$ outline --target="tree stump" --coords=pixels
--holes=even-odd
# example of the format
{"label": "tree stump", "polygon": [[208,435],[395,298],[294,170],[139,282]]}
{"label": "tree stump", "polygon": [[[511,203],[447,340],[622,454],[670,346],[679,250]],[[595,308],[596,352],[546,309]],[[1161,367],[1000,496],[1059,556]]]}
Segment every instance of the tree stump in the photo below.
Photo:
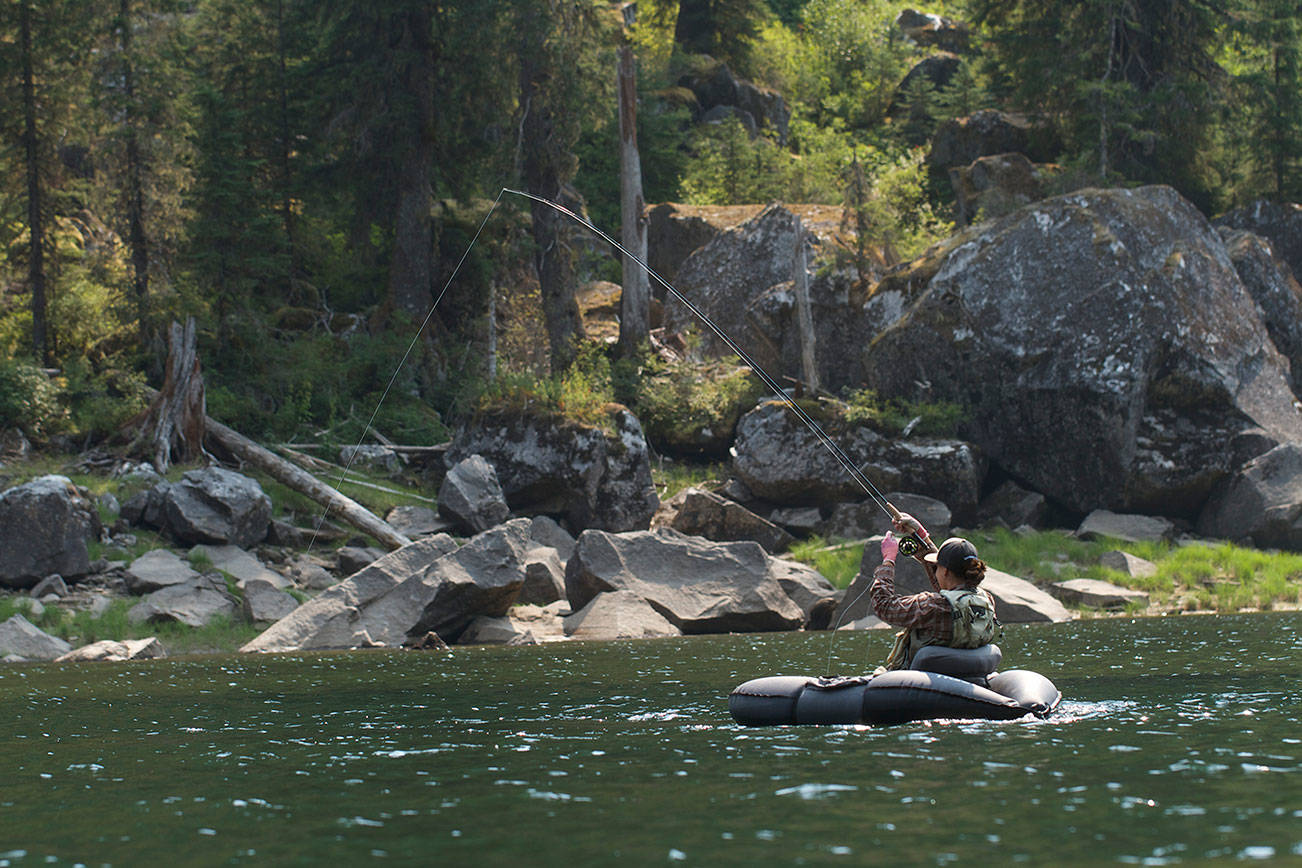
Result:
{"label": "tree stump", "polygon": [[205,389],[197,353],[197,333],[195,320],[191,316],[184,327],[174,321],[169,328],[169,349],[164,383],[146,411],[130,424],[139,429],[128,451],[149,458],[157,472],[165,474],[171,463],[192,461],[202,454],[206,415]]}

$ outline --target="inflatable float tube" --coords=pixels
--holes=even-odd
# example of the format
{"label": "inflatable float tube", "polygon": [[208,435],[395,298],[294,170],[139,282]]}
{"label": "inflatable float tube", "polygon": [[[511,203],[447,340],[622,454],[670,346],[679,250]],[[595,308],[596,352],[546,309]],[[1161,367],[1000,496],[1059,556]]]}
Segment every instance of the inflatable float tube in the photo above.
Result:
{"label": "inflatable float tube", "polygon": [[804,676],[771,676],[752,679],[734,689],[729,698],[729,711],[738,723],[750,726],[805,724],[849,724],[890,725],[929,719],[974,719],[1011,720],[1030,714],[1043,718],[1052,713],[1061,700],[1061,694],[1048,678],[1028,670],[995,671],[1003,656],[995,644],[976,649],[954,649],[930,645],[917,652],[911,669],[891,671],[875,676],[816,678]]}

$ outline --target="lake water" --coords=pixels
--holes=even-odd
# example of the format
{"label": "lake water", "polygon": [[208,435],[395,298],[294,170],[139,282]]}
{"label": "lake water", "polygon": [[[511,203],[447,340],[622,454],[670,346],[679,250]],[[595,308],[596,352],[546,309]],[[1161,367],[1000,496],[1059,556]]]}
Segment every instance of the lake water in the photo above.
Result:
{"label": "lake water", "polygon": [[[729,689],[754,675],[827,673],[830,634],[766,634],[512,648],[461,647],[453,653],[401,652],[193,658],[131,663],[0,667],[0,865],[416,864],[499,865],[699,864],[718,865],[1176,864],[1215,861],[1302,862],[1302,616],[1284,613],[1009,626],[1003,641],[1006,668],[1034,668],[1053,679],[1066,698],[1048,721],[919,723],[889,728],[830,727],[742,728],[726,711]],[[847,675],[886,655],[889,635],[875,632],[837,635],[830,670]]]}

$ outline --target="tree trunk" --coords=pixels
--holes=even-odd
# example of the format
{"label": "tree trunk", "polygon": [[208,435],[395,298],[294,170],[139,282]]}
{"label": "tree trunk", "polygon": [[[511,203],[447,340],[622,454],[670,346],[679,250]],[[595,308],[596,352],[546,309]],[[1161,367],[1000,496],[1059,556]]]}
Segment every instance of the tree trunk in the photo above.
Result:
{"label": "tree trunk", "polygon": [[318,480],[313,476],[226,426],[207,417],[206,424],[208,436],[216,443],[240,459],[264,471],[281,483],[303,494],[326,508],[328,514],[333,511],[350,524],[393,550],[408,544],[412,541],[361,505]]}
{"label": "tree trunk", "polygon": [[292,198],[291,132],[289,116],[289,87],[287,65],[287,54],[283,0],[277,0],[276,9],[277,51],[278,61],[279,135],[278,152],[281,193],[281,208],[284,233],[290,267],[288,292],[287,297],[294,298],[294,285],[302,271],[297,241],[296,221]]}
{"label": "tree trunk", "polygon": [[802,370],[802,379],[812,392],[819,389],[819,380],[816,362],[816,349],[809,292],[808,271],[805,238],[802,221],[796,217],[793,265],[793,276],[801,354]]}
{"label": "tree trunk", "polygon": [[404,120],[406,140],[396,149],[401,154],[393,226],[395,244],[389,279],[390,297],[395,307],[421,322],[428,312],[431,302],[433,239],[431,214],[432,190],[430,176],[433,154],[434,47],[432,40],[432,20],[428,6],[418,5],[402,22],[402,32],[396,52],[404,69],[402,80],[412,105],[412,114]]}
{"label": "tree trunk", "polygon": [[32,325],[32,343],[35,358],[47,367],[52,366],[53,359],[48,340],[47,306],[44,261],[44,230],[37,130],[36,107],[31,30],[31,10],[27,0],[20,0],[19,5],[21,66],[24,121],[23,142],[26,164],[28,196],[29,259],[28,268],[31,297]]}
{"label": "tree trunk", "polygon": [[[647,228],[637,138],[637,100],[634,58],[631,45],[625,40],[618,49],[619,65],[618,79],[621,183],[621,243],[638,260],[646,262]],[[630,256],[624,256],[623,261],[620,313],[619,354],[625,358],[634,358],[641,347],[649,343],[649,280],[645,269]]]}
{"label": "tree trunk", "polygon": [[[541,203],[531,202],[532,232],[536,248],[535,260],[553,373],[559,373],[569,367],[576,354],[576,339],[583,337],[584,332],[575,294],[574,255],[565,242],[563,215]],[[543,95],[549,73],[535,56],[540,47],[526,45],[521,57],[521,101],[524,113],[521,132],[522,167],[526,190],[552,202],[561,199],[563,177],[560,169],[565,160],[565,143],[558,141],[551,110]]]}
{"label": "tree trunk", "polygon": [[133,273],[132,287],[136,309],[138,334],[141,348],[146,348],[148,341],[147,307],[149,275],[149,255],[144,216],[143,170],[136,116],[135,73],[132,51],[133,25],[129,0],[121,0],[119,14],[120,42],[124,93],[125,97],[126,166],[128,237]]}

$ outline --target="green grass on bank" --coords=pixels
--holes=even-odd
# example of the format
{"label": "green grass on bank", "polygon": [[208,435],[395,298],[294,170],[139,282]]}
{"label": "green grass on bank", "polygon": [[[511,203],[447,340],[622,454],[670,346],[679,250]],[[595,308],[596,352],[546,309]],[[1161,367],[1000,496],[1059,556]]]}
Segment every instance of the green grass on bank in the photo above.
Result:
{"label": "green grass on bank", "polygon": [[694,486],[702,486],[707,483],[725,481],[731,473],[725,464],[703,464],[675,461],[661,457],[652,459],[651,472],[653,483],[662,502],[668,500],[683,489]]}
{"label": "green grass on bank", "polygon": [[68,612],[55,605],[47,605],[40,615],[33,614],[33,600],[22,595],[0,597],[0,623],[18,613],[48,634],[62,639],[77,647],[103,640],[121,640],[157,637],[169,655],[200,653],[231,653],[257,636],[264,628],[235,618],[217,617],[204,626],[197,628],[174,622],[132,624],[127,616],[128,611],[140,601],[136,599],[115,599],[102,614],[95,616],[89,611]]}
{"label": "green grass on bank", "polygon": [[[1041,531],[1023,536],[1001,528],[965,532],[977,545],[983,559],[992,567],[1042,585],[1075,578],[1091,578],[1150,593],[1151,605],[1164,610],[1232,612],[1253,609],[1288,608],[1302,603],[1302,554],[1267,552],[1226,543],[1197,543],[1182,545],[1150,542],[1132,543],[1116,540],[1084,541],[1060,531]],[[840,545],[816,538],[793,545],[792,554],[798,561],[812,565],[838,587],[847,587],[858,572],[863,546],[854,544]],[[1119,549],[1154,563],[1158,569],[1152,577],[1133,577],[1099,564],[1102,554]]]}

